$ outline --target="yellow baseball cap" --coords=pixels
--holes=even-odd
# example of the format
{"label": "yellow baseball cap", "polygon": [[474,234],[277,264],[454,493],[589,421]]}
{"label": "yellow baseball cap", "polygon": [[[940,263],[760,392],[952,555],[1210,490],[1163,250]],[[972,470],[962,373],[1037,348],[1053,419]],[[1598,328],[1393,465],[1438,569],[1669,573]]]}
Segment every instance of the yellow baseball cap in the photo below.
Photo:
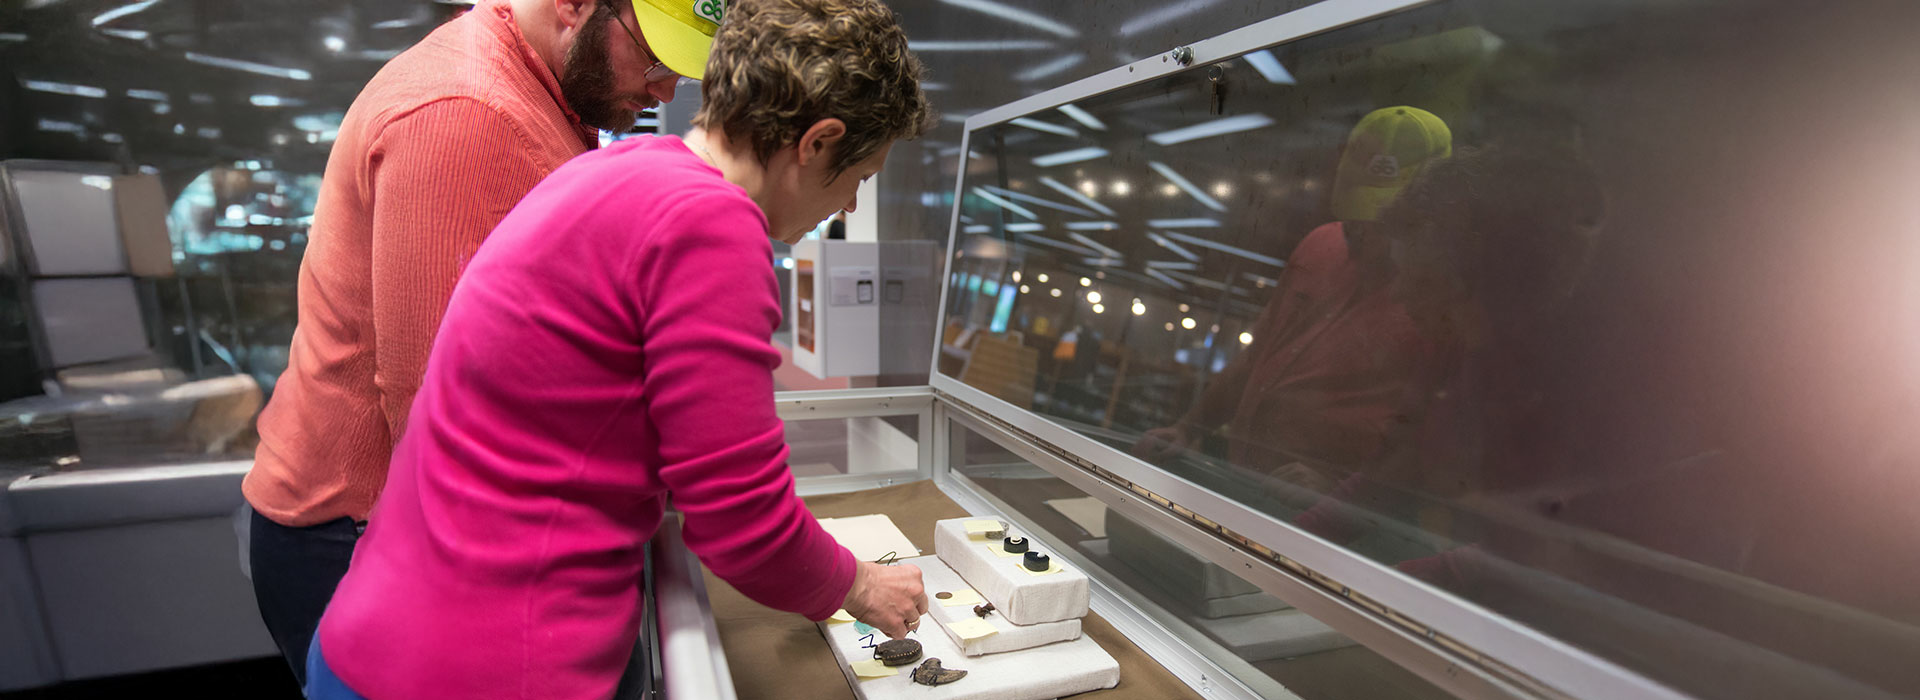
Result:
{"label": "yellow baseball cap", "polygon": [[1410,106],[1397,106],[1376,110],[1364,116],[1351,132],[1337,170],[1332,201],[1332,214],[1340,221],[1375,221],[1381,212],[1428,162],[1451,155],[1451,132],[1445,122],[1430,112]]}
{"label": "yellow baseball cap", "polygon": [[637,21],[648,45],[657,59],[679,75],[698,80],[702,79],[713,37],[732,0],[631,0]]}

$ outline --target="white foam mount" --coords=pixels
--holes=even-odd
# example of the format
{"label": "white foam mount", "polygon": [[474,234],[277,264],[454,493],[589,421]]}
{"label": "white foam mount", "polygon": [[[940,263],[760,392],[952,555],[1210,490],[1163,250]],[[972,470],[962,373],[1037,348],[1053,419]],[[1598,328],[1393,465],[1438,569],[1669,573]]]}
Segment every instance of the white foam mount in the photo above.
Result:
{"label": "white foam mount", "polygon": [[[1019,650],[1080,638],[1083,624],[1079,618],[1031,625],[1016,625],[994,609],[983,618],[974,613],[977,602],[949,605],[938,596],[941,592],[951,593],[971,590],[971,586],[936,557],[922,557],[902,561],[921,568],[929,606],[929,617],[939,621],[949,640],[958,645],[966,656],[973,656]],[[950,624],[967,620],[980,620],[993,627],[995,634],[966,641],[950,629]],[[960,600],[963,595],[948,600]]]}
{"label": "white foam mount", "polygon": [[1109,548],[1114,558],[1125,562],[1179,599],[1193,601],[1218,599],[1261,593],[1258,587],[1187,550],[1179,545],[1125,517],[1108,517],[1107,522]]}
{"label": "white foam mount", "polygon": [[[1120,680],[1119,664],[1089,636],[1013,652],[968,657],[944,634],[933,632],[929,626],[941,623],[930,614],[922,618],[920,629],[907,637],[922,642],[922,658],[910,664],[896,667],[897,675],[875,678],[860,678],[851,666],[853,662],[873,659],[873,647],[888,638],[877,630],[863,632],[853,623],[819,622],[847,680],[860,700],[1044,700],[1115,687]],[[965,677],[949,684],[931,687],[911,683],[910,672],[927,658],[940,658],[944,667],[969,671]]]}
{"label": "white foam mount", "polygon": [[[935,548],[937,556],[998,609],[1005,619],[1015,624],[1026,625],[1077,619],[1087,615],[1090,599],[1088,578],[1084,573],[1064,566],[1056,556],[1053,560],[1063,571],[1045,575],[1034,576],[1022,567],[1022,556],[999,556],[993,552],[1002,546],[998,538],[990,541],[969,536],[964,523],[980,518],[960,518],[938,521],[935,525]],[[1056,554],[1029,537],[1030,547],[1044,554]],[[1010,530],[1004,533],[1009,536],[1027,536]]]}

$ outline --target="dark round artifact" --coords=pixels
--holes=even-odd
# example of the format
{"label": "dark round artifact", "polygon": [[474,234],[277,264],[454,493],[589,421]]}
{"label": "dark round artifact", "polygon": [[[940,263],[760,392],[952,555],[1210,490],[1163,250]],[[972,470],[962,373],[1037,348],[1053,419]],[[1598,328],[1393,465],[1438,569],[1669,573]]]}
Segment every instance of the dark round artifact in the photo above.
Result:
{"label": "dark round artifact", "polygon": [[1024,564],[1025,568],[1031,571],[1040,572],[1048,570],[1050,566],[1050,560],[1049,556],[1035,551],[1027,551],[1024,560]]}
{"label": "dark round artifact", "polygon": [[919,659],[922,653],[922,644],[916,640],[910,639],[898,639],[881,643],[874,648],[874,657],[887,666],[899,666],[909,664]]}
{"label": "dark round artifact", "polygon": [[1003,541],[1003,548],[1005,552],[1012,553],[1022,553],[1028,551],[1028,542],[1026,538],[1007,537]]}

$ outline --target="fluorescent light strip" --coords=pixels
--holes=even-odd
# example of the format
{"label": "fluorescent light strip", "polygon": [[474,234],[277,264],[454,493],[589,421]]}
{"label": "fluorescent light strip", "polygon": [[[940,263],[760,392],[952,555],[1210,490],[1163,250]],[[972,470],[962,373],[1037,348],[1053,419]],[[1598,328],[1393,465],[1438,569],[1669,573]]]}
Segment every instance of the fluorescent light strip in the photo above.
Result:
{"label": "fluorescent light strip", "polygon": [[1105,257],[1082,258],[1082,263],[1090,266],[1107,267],[1119,266],[1124,264],[1124,259]]}
{"label": "fluorescent light strip", "polygon": [[1276,279],[1266,277],[1249,272],[1243,272],[1242,276],[1247,278],[1260,286],[1277,286],[1279,281]]}
{"label": "fluorescent light strip", "polygon": [[1079,132],[1072,128],[1028,118],[1024,117],[1012,119],[1009,123],[1042,132],[1069,137],[1079,137]]}
{"label": "fluorescent light strip", "polygon": [[1226,212],[1226,206],[1206,193],[1182,176],[1164,164],[1157,161],[1148,161],[1149,167],[1170,181],[1180,189],[1208,208],[1220,212]]}
{"label": "fluorescent light strip", "polygon": [[1116,32],[1121,36],[1130,36],[1152,29],[1164,27],[1172,21],[1204,10],[1218,4],[1221,0],[1189,0],[1171,4],[1146,12],[1124,22]]}
{"label": "fluorescent light strip", "polygon": [[1263,255],[1237,247],[1184,234],[1169,232],[1167,236],[1191,244],[1216,250],[1282,268],[1285,264],[1283,260]]}
{"label": "fluorescent light strip", "polygon": [[988,185],[981,188],[998,195],[1024,202],[1081,216],[1092,216],[1093,212],[1083,209],[1022,193],[994,186]]}
{"label": "fluorescent light strip", "polygon": [[1084,255],[1098,255],[1096,251],[1080,246],[1044,237],[1028,235],[1020,239],[1020,243],[1039,244],[1066,250]]}
{"label": "fluorescent light strip", "polygon": [[91,21],[92,26],[97,27],[125,16],[140,12],[155,4],[159,0],[143,0],[109,10],[94,17]]}
{"label": "fluorescent light strip", "polygon": [[1173,276],[1207,288],[1223,291],[1227,290],[1229,286],[1224,283],[1181,272],[1168,273]]}
{"label": "fluorescent light strip", "polygon": [[8,32],[0,32],[0,41],[11,42],[26,42],[30,37],[26,33]]}
{"label": "fluorescent light strip", "polygon": [[1220,226],[1220,222],[1216,219],[1208,218],[1185,218],[1181,219],[1151,219],[1147,221],[1148,225],[1155,228],[1168,229],[1197,228],[1216,228]]}
{"label": "fluorescent light strip", "polygon": [[133,41],[145,41],[151,36],[147,30],[107,28],[97,30],[103,34]]}
{"label": "fluorescent light strip", "polygon": [[1179,261],[1147,261],[1145,264],[1148,268],[1166,270],[1185,270],[1190,271],[1198,269],[1198,264],[1193,262]]}
{"label": "fluorescent light strip", "polygon": [[1077,202],[1103,214],[1107,216],[1114,216],[1115,212],[1110,208],[1048,176],[1043,176],[1038,179],[1042,184],[1069,197]]}
{"label": "fluorescent light strip", "polygon": [[33,80],[24,80],[21,84],[26,89],[40,92],[90,98],[103,98],[107,97],[107,91],[98,87],[49,81]]}
{"label": "fluorescent light strip", "polygon": [[1246,131],[1269,126],[1275,123],[1272,118],[1260,113],[1248,114],[1214,120],[1186,127],[1147,135],[1148,139],[1157,145],[1166,146],[1211,137]]}
{"label": "fluorescent light strip", "polygon": [[1185,290],[1186,286],[1182,283],[1155,269],[1145,269],[1145,274],[1168,285],[1180,290]]}
{"label": "fluorescent light strip", "polygon": [[1179,256],[1189,261],[1196,262],[1200,261],[1200,256],[1173,242],[1158,233],[1148,232],[1147,237],[1157,244],[1169,250]]}
{"label": "fluorescent light strip", "polygon": [[1270,83],[1289,85],[1296,84],[1296,80],[1269,50],[1261,50],[1242,57]]}
{"label": "fluorescent light strip", "polygon": [[79,124],[71,122],[56,120],[40,119],[37,123],[37,129],[41,131],[69,133],[82,136],[85,132],[85,127]]}
{"label": "fluorescent light strip", "polygon": [[1044,225],[1038,223],[1024,222],[1005,224],[1006,231],[1025,233],[1040,231],[1044,229]]}
{"label": "fluorescent light strip", "polygon": [[373,29],[385,30],[390,29],[400,29],[410,27],[421,23],[420,20],[409,18],[386,20],[369,25]]}
{"label": "fluorescent light strip", "polygon": [[1049,167],[1106,157],[1109,151],[1101,148],[1091,147],[1055,153],[1033,158],[1032,163],[1037,167]]}
{"label": "fluorescent light strip", "polygon": [[991,227],[987,225],[968,225],[963,228],[963,232],[970,234],[983,234],[991,232]]}
{"label": "fluorescent light strip", "polygon": [[306,70],[282,67],[228,58],[207,55],[194,52],[185,52],[184,57],[190,61],[206,65],[301,81],[308,81],[312,79],[312,74]]}
{"label": "fluorescent light strip", "polygon": [[1074,67],[1084,60],[1084,54],[1071,53],[1041,64],[1036,65],[1013,75],[1016,80],[1023,81],[1033,81],[1047,78]]}
{"label": "fluorescent light strip", "polygon": [[944,91],[950,90],[952,86],[948,83],[934,82],[921,82],[920,87],[923,92]]}
{"label": "fluorescent light strip", "polygon": [[1059,111],[1075,121],[1090,129],[1104,131],[1107,127],[1098,119],[1083,109],[1071,104],[1066,104],[1058,108]]}
{"label": "fluorescent light strip", "polygon": [[1070,222],[1065,225],[1066,229],[1080,231],[1088,230],[1099,231],[1110,231],[1117,230],[1121,227],[1116,222],[1108,221],[1090,221],[1086,222]]}
{"label": "fluorescent light strip", "polygon": [[1068,26],[1051,18],[1026,10],[987,0],[942,0],[945,4],[979,12],[1020,24],[1065,38],[1074,38],[1079,36],[1079,32]]}
{"label": "fluorescent light strip", "polygon": [[144,89],[128,89],[125,94],[129,98],[163,102],[169,101],[170,97],[168,93],[160,91]]}
{"label": "fluorescent light strip", "polygon": [[1017,50],[1034,50],[1054,48],[1055,44],[1049,41],[1033,40],[947,41],[936,40],[932,41],[909,41],[909,49],[916,52],[983,52]]}
{"label": "fluorescent light strip", "polygon": [[1005,210],[1019,214],[1029,219],[1035,219],[1039,218],[1032,211],[987,191],[982,188],[975,187],[974,194],[991,203]]}
{"label": "fluorescent light strip", "polygon": [[1111,257],[1124,257],[1122,252],[1102,244],[1082,234],[1075,232],[1069,232],[1068,237],[1080,243],[1099,251],[1103,255]]}

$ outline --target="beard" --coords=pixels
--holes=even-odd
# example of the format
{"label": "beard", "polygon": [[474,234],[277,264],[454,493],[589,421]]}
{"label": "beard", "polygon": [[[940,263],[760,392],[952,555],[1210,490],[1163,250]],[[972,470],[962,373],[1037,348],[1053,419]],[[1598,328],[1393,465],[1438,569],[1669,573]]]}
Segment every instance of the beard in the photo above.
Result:
{"label": "beard", "polygon": [[[607,9],[597,9],[569,48],[562,64],[563,76],[558,80],[564,100],[585,125],[615,133],[626,133],[635,125],[638,115],[622,103],[629,101],[615,93],[616,78],[608,45],[610,23],[617,21],[615,13]],[[644,105],[653,106],[655,102],[651,97],[639,97],[632,100]],[[611,3],[600,2],[598,8],[611,8]]]}

